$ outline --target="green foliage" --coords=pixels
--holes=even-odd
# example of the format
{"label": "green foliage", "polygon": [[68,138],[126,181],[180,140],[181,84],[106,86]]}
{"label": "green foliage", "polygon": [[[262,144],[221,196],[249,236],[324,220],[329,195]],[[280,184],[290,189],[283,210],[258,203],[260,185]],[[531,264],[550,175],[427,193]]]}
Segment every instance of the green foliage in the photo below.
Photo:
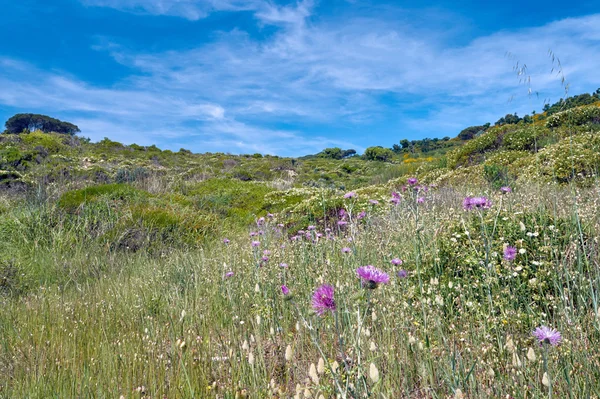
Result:
{"label": "green foliage", "polygon": [[586,93],[570,97],[569,96],[566,100],[561,98],[559,101],[551,105],[549,104],[545,104],[543,110],[546,116],[548,116],[573,108],[581,106],[588,105],[596,103],[600,101],[600,94],[598,90],[593,94]]}
{"label": "green foliage", "polygon": [[507,167],[495,164],[484,164],[484,176],[487,181],[493,188],[497,189],[503,186],[507,186],[511,183],[508,175],[508,171]]}
{"label": "green foliage", "polygon": [[559,127],[565,125],[582,125],[590,123],[595,124],[600,123],[600,105],[589,105],[585,106],[579,107],[556,113],[547,118],[546,122],[546,126],[552,128]]}
{"label": "green foliage", "polygon": [[541,140],[551,134],[550,130],[541,126],[533,125],[524,126],[508,132],[503,137],[502,148],[515,151],[532,151],[541,148]]}
{"label": "green foliage", "polygon": [[476,126],[472,126],[464,129],[459,133],[457,137],[461,140],[470,140],[474,138],[476,136],[481,134],[490,127],[490,123],[486,123],[485,125]]}
{"label": "green foliage", "polygon": [[88,203],[103,202],[128,202],[144,200],[148,197],[148,194],[140,190],[138,190],[127,184],[106,184],[102,185],[92,186],[83,189],[65,192],[58,202],[58,205],[65,210],[72,213],[78,210],[84,205]]}
{"label": "green foliage", "polygon": [[366,160],[377,161],[391,161],[394,156],[393,150],[379,146],[374,147],[370,147],[366,149],[363,156]]}
{"label": "green foliage", "polygon": [[54,132],[64,134],[73,135],[80,132],[80,129],[75,125],[68,122],[64,122],[46,115],[34,114],[17,114],[8,119],[5,124],[6,130],[7,133],[18,134],[26,131],[30,132],[38,130],[48,133],[49,132]]}
{"label": "green foliage", "polygon": [[451,168],[455,168],[459,166],[464,166],[475,163],[481,162],[484,158],[483,154],[496,149],[500,146],[502,137],[509,127],[504,126],[500,126],[491,128],[483,134],[469,141],[461,147],[448,153],[448,166]]}

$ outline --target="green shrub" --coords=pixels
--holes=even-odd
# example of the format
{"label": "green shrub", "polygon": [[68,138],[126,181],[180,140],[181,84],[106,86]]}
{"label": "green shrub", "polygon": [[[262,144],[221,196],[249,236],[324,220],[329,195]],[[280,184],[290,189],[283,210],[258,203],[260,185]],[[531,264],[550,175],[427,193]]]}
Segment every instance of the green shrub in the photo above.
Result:
{"label": "green shrub", "polygon": [[546,126],[552,128],[567,125],[582,125],[590,123],[596,124],[600,123],[600,106],[596,104],[573,108],[554,114],[547,118],[546,122]]}
{"label": "green shrub", "polygon": [[130,202],[136,200],[144,199],[148,197],[148,193],[134,188],[127,184],[107,184],[87,187],[83,189],[66,192],[61,197],[58,203],[60,207],[69,212],[74,212],[85,203],[101,201],[115,201]]}
{"label": "green shrub", "polygon": [[504,149],[516,151],[532,151],[541,148],[540,144],[542,139],[550,134],[549,129],[541,126],[527,125],[506,133],[503,138],[502,145]]}

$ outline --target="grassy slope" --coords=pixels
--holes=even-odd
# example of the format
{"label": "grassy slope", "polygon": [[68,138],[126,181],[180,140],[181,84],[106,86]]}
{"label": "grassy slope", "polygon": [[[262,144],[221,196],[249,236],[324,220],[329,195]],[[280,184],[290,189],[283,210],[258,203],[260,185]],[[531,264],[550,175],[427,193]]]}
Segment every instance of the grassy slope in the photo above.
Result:
{"label": "grassy slope", "polygon": [[[423,161],[370,162],[359,159],[333,160],[176,153],[106,141],[94,144],[56,135],[38,133],[0,137],[0,156],[4,190],[0,205],[0,367],[0,397],[244,397],[310,395],[328,397],[347,380],[357,394],[382,393],[392,397],[448,397],[460,390],[471,397],[548,397],[548,387],[541,382],[547,368],[555,397],[599,397],[600,389],[598,240],[600,229],[596,172],[600,162],[595,108],[585,107],[528,125],[498,127],[448,153]],[[396,279],[369,294],[357,282],[354,268],[371,263],[393,274],[402,267],[410,272],[407,279]],[[310,313],[311,292],[323,281],[335,285],[339,322],[331,315],[320,318]],[[544,353],[529,332],[542,323],[558,328],[566,339],[560,347],[550,348],[547,366],[542,362]],[[488,193],[494,205],[489,212],[462,212],[463,195]],[[342,362],[341,351],[352,360],[347,371],[309,376],[310,367],[324,357],[327,363]],[[438,186],[427,191],[400,190],[411,175]],[[506,244],[521,250],[513,263],[501,258]],[[279,285],[289,285],[295,300],[284,301]],[[496,187],[509,183],[516,192],[501,197]],[[346,225],[337,224],[342,207],[351,213]],[[398,207],[390,204],[392,190],[404,196]],[[299,236],[297,230],[315,224],[316,231]],[[400,267],[389,263],[396,256],[405,261]],[[342,197],[349,189],[358,193],[356,198]],[[291,361],[284,357],[288,345],[293,353]],[[380,374],[377,382],[370,371],[375,366]],[[261,216],[267,217],[264,226],[254,223]],[[22,181],[34,188],[25,192]]]}

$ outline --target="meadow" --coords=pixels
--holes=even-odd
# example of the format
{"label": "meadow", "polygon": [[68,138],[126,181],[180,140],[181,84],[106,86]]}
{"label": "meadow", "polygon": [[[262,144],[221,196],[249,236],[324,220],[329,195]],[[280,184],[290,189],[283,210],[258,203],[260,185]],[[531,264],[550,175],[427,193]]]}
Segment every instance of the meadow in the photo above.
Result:
{"label": "meadow", "polygon": [[600,350],[599,185],[600,147],[597,104],[561,112],[528,125],[497,126],[449,151],[429,157],[409,155],[387,162],[360,159],[289,158],[176,153],[106,141],[94,144],[76,138],[40,132],[1,136],[3,193],[0,202],[0,398],[334,398],[600,398]]}

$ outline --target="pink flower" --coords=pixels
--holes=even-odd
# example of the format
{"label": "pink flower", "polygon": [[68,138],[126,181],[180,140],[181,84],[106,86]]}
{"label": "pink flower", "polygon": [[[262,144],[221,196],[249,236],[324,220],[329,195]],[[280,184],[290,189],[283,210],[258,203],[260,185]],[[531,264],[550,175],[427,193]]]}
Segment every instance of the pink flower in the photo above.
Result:
{"label": "pink flower", "polygon": [[317,288],[313,295],[312,300],[312,306],[315,311],[322,317],[327,311],[331,311],[333,313],[336,309],[336,304],[334,298],[334,288],[330,285],[325,284]]}
{"label": "pink flower", "polygon": [[555,346],[559,344],[562,340],[562,337],[559,331],[543,325],[534,330],[532,334],[539,341],[540,345],[546,343]]}
{"label": "pink flower", "polygon": [[371,265],[363,266],[356,269],[357,276],[363,280],[364,287],[371,289],[377,288],[378,284],[385,284],[389,283],[389,275],[377,268]]}

